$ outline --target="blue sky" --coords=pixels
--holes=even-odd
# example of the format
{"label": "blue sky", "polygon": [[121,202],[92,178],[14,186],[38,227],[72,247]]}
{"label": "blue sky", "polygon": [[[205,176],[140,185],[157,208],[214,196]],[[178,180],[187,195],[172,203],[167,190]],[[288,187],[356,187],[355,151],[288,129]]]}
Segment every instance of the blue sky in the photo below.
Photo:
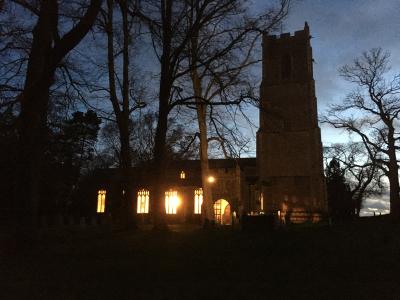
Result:
{"label": "blue sky", "polygon": [[[343,80],[338,73],[339,66],[350,63],[363,52],[378,47],[391,53],[392,72],[400,73],[400,0],[292,0],[293,2],[289,15],[283,25],[281,32],[292,32],[303,29],[306,20],[309,24],[312,37],[311,43],[313,48],[314,64],[314,77],[316,85],[316,93],[318,101],[318,111],[321,116],[327,109],[328,105],[342,100],[354,87]],[[348,135],[336,129],[331,128],[325,125],[321,125],[322,141],[325,146],[333,143],[344,142],[348,139]],[[269,6],[271,0],[252,0],[254,10],[258,12]],[[259,118],[254,110],[254,119]],[[261,74],[262,70],[256,70]]]}
{"label": "blue sky", "polygon": [[[352,87],[342,80],[338,75],[338,68],[344,64],[349,63],[363,52],[372,48],[379,47],[390,52],[393,71],[400,73],[400,0],[295,0],[288,18],[283,28],[283,32],[293,32],[302,28],[306,20],[309,24],[312,37],[312,44],[315,63],[314,68],[314,75],[316,83],[316,90],[318,101],[319,113],[323,114],[328,105],[343,99]],[[327,144],[344,141],[347,136],[336,130],[321,126],[323,144]],[[265,1],[255,0],[255,5],[262,7]]]}

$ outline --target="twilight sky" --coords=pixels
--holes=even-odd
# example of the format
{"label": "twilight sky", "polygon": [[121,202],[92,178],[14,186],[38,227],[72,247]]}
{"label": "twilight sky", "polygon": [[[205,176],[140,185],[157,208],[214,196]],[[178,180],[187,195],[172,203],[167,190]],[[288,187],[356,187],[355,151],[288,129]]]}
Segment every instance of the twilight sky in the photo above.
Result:
{"label": "twilight sky", "polygon": [[[319,115],[323,114],[329,104],[342,100],[352,87],[338,76],[338,68],[344,64],[351,63],[353,59],[363,52],[372,48],[379,47],[391,53],[391,64],[393,73],[400,73],[400,0],[293,0],[294,3],[282,32],[292,32],[302,29],[306,20],[308,22],[313,39],[311,40],[315,62],[314,67],[314,76],[316,87]],[[381,199],[367,199],[362,214],[369,215],[375,212],[389,213],[389,207],[388,198],[386,194]],[[346,142],[347,134],[335,129],[328,128],[321,125],[322,141],[325,146],[337,142]],[[267,1],[263,0],[253,0],[255,6],[261,9]]]}
{"label": "twilight sky", "polygon": [[[400,0],[295,0],[287,21],[282,32],[293,32],[300,29],[304,26],[304,21],[308,22],[313,39],[311,40],[315,62],[314,67],[314,74],[319,110],[319,114],[323,113],[329,103],[341,100],[352,88],[338,76],[338,68],[344,64],[349,63],[362,52],[378,46],[391,53],[391,61],[394,72],[400,73]],[[339,142],[343,140],[343,134],[335,130],[322,126],[322,139],[324,144],[329,144],[333,142]],[[263,0],[255,0],[255,4],[262,6]]]}

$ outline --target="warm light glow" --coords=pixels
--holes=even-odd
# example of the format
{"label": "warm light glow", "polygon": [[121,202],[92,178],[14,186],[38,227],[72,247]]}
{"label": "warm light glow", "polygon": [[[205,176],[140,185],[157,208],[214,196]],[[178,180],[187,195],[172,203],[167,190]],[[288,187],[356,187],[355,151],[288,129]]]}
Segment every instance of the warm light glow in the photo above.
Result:
{"label": "warm light glow", "polygon": [[261,193],[260,196],[260,210],[263,211],[264,209],[264,202],[263,193]]}
{"label": "warm light glow", "polygon": [[166,213],[169,214],[176,214],[177,212],[177,208],[180,204],[180,200],[178,196],[177,191],[171,190],[165,192],[165,205]]}
{"label": "warm light glow", "polygon": [[[217,200],[214,204],[214,208],[215,222],[218,224],[229,224],[230,219],[227,223],[224,219],[224,216],[226,212],[227,207],[229,206],[230,209],[230,207],[229,202],[223,199],[219,199],[221,200]],[[230,210],[229,208],[228,213]]]}
{"label": "warm light glow", "polygon": [[137,212],[138,214],[145,213],[145,214],[149,213],[149,191],[145,189],[142,189],[138,191],[137,196]]}
{"label": "warm light glow", "polygon": [[209,176],[208,178],[208,182],[210,183],[214,183],[215,182],[215,178],[213,176]]}
{"label": "warm light glow", "polygon": [[194,206],[194,214],[201,214],[201,208],[203,201],[203,192],[202,188],[198,188],[200,189],[196,189],[194,193],[196,193],[195,194],[194,201],[195,199]]}
{"label": "warm light glow", "polygon": [[97,213],[104,213],[105,211],[105,204],[106,190],[100,190],[98,191],[97,206]]}
{"label": "warm light glow", "polygon": [[186,175],[184,171],[181,171],[180,175],[180,179],[185,179],[186,177]]}

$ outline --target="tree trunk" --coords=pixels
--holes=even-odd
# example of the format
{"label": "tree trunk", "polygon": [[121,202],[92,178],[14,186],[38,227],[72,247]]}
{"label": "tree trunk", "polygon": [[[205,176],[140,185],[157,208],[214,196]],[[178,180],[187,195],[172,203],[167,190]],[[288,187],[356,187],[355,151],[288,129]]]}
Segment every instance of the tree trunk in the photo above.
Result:
{"label": "tree trunk", "polygon": [[60,62],[83,38],[92,26],[101,7],[101,0],[92,0],[85,14],[75,26],[60,39],[54,40],[55,35],[58,31],[58,1],[40,1],[40,9],[38,19],[33,31],[31,50],[29,56],[27,70],[23,92],[18,97],[21,107],[19,119],[19,140],[18,159],[15,186],[15,207],[17,211],[17,232],[28,232],[28,239],[36,231],[41,188],[43,153],[46,145],[47,127],[47,118],[49,98],[49,90],[54,80],[55,70]]}
{"label": "tree trunk", "polygon": [[136,213],[134,209],[135,198],[129,181],[131,164],[130,132],[129,125],[130,120],[129,91],[129,35],[128,10],[126,1],[122,0],[118,1],[122,16],[123,38],[123,47],[122,52],[123,56],[122,67],[123,71],[122,96],[122,109],[117,94],[117,90],[115,80],[115,76],[114,31],[113,16],[114,0],[107,0],[107,7],[108,11],[107,16],[106,30],[107,36],[107,51],[110,98],[118,127],[120,140],[120,145],[119,164],[122,180],[119,193],[120,200],[120,217],[122,227],[126,229],[133,229],[137,227],[136,218]]}
{"label": "tree trunk", "polygon": [[[197,108],[198,115],[198,119],[200,134],[200,156],[202,177],[203,193],[203,205],[202,210],[203,218],[203,223],[206,224],[209,222],[214,222],[213,200],[211,183],[208,180],[209,176],[211,175],[209,170],[208,149],[207,130],[205,114],[202,106]],[[203,111],[201,116],[199,115],[199,111]]]}
{"label": "tree trunk", "polygon": [[399,191],[400,193],[399,183],[398,166],[396,153],[394,133],[394,129],[393,126],[389,126],[388,139],[388,157],[389,155],[388,173],[390,189],[390,213],[392,217],[396,222],[400,221],[400,204]]}
{"label": "tree trunk", "polygon": [[209,167],[208,154],[207,124],[206,121],[207,106],[202,99],[202,92],[201,81],[198,75],[197,70],[193,69],[191,73],[194,94],[197,104],[196,104],[198,124],[200,136],[200,158],[203,193],[202,218],[203,225],[206,225],[211,222],[214,222],[213,202],[212,195],[212,190],[208,179],[210,175]]}
{"label": "tree trunk", "polygon": [[390,213],[394,220],[399,221],[400,219],[400,206],[399,191],[400,193],[399,185],[398,166],[396,162],[394,163],[390,162],[391,165],[389,171],[389,175],[390,197]]}
{"label": "tree trunk", "polygon": [[119,118],[118,122],[120,141],[120,168],[124,169],[128,169],[131,168],[131,164],[130,141],[130,134],[128,126],[129,126],[129,118],[128,120],[120,118]]}
{"label": "tree trunk", "polygon": [[169,230],[166,221],[165,200],[165,170],[167,166],[166,147],[166,136],[168,127],[168,103],[170,87],[161,78],[160,87],[160,91],[161,91],[159,100],[160,104],[159,109],[159,113],[157,127],[155,136],[154,157],[154,164],[153,169],[155,173],[154,183],[155,182],[152,200],[153,225],[155,230]]}
{"label": "tree trunk", "polygon": [[153,224],[155,230],[168,230],[166,218],[164,195],[165,189],[165,170],[167,166],[166,145],[166,138],[168,127],[168,116],[170,108],[169,104],[173,82],[172,77],[174,70],[171,64],[172,40],[172,0],[165,0],[160,2],[162,18],[162,44],[161,67],[161,72],[159,90],[159,106],[158,119],[155,137],[154,156],[154,164],[153,169],[155,172],[155,183],[152,202]]}
{"label": "tree trunk", "polygon": [[120,138],[120,168],[122,177],[122,181],[121,186],[122,190],[120,195],[121,197],[121,212],[122,226],[126,229],[136,229],[137,227],[135,205],[135,196],[132,189],[130,179],[131,162],[130,143],[129,121],[129,117],[127,118],[122,118],[118,121]]}
{"label": "tree trunk", "polygon": [[19,97],[21,108],[19,119],[19,151],[17,167],[17,173],[15,192],[17,215],[17,234],[20,235],[26,233],[30,235],[35,233],[38,224],[37,220],[40,195],[40,185],[42,157],[44,151],[46,134],[47,112],[49,97],[49,88],[53,82],[54,70],[52,69],[51,54],[52,33],[49,29],[51,27],[57,6],[52,3],[47,2],[42,4],[38,21],[33,32],[33,40],[28,64],[27,75],[25,81],[24,90]]}
{"label": "tree trunk", "polygon": [[41,171],[45,146],[47,111],[44,107],[47,107],[48,99],[48,94],[45,89],[33,89],[28,93],[24,93],[21,108],[19,132],[19,156],[17,166],[17,177],[15,189],[16,201],[16,208],[19,212],[18,217],[19,230],[22,232],[26,231],[34,233],[37,228],[38,222],[38,213],[41,190]]}
{"label": "tree trunk", "polygon": [[124,190],[122,202],[124,211],[123,214],[125,221],[125,227],[130,229],[137,228],[136,219],[136,213],[134,209],[134,196],[132,192],[132,188],[130,187],[129,172],[132,163],[131,159],[130,136],[130,130],[129,126],[130,118],[130,104],[129,106],[130,95],[129,91],[130,89],[129,68],[130,64],[129,55],[129,48],[130,38],[128,16],[127,0],[120,0],[119,4],[122,16],[123,36],[123,67],[122,106],[122,111],[120,119],[120,128],[121,158],[121,163],[124,179],[123,190]]}
{"label": "tree trunk", "polygon": [[[357,196],[355,200],[355,214],[358,219],[360,216],[361,209],[362,205],[362,198],[359,196]],[[363,194],[362,191],[361,194]]]}
{"label": "tree trunk", "polygon": [[[196,30],[192,35],[190,40],[191,60],[191,77],[195,101],[200,138],[200,159],[203,194],[203,202],[201,211],[203,227],[214,222],[213,200],[211,184],[208,180],[210,174],[209,167],[208,152],[207,121],[206,117],[207,111],[207,103],[205,103],[203,97],[202,82],[195,64],[199,61],[198,52],[198,46],[199,31],[196,26]],[[193,15],[191,15],[191,24],[193,27]]]}

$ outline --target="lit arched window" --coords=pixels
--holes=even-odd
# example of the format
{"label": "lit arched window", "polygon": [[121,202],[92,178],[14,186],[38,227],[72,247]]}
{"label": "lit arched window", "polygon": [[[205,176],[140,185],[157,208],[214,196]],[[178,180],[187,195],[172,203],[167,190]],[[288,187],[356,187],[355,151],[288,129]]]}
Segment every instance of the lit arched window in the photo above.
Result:
{"label": "lit arched window", "polygon": [[137,212],[138,214],[147,213],[145,214],[149,213],[149,190],[143,189],[142,189],[138,191],[137,196]]}
{"label": "lit arched window", "polygon": [[281,73],[282,79],[290,79],[292,75],[292,60],[290,55],[289,54],[285,54],[282,58],[281,65]]}
{"label": "lit arched window", "polygon": [[166,213],[169,214],[176,214],[177,212],[177,208],[179,205],[179,200],[178,196],[177,191],[171,190],[165,192],[165,205]]}
{"label": "lit arched window", "polygon": [[106,190],[100,190],[98,191],[97,206],[97,213],[104,213],[105,211],[105,206]]}
{"label": "lit arched window", "polygon": [[203,201],[203,192],[202,188],[201,188],[194,190],[194,214],[201,214],[201,208]]}
{"label": "lit arched window", "polygon": [[180,179],[185,179],[186,177],[186,175],[184,171],[181,171],[180,175]]}
{"label": "lit arched window", "polygon": [[214,204],[214,208],[215,222],[218,224],[224,224],[229,225],[231,221],[230,218],[231,211],[229,202],[223,199],[219,199],[221,200],[217,200]]}

